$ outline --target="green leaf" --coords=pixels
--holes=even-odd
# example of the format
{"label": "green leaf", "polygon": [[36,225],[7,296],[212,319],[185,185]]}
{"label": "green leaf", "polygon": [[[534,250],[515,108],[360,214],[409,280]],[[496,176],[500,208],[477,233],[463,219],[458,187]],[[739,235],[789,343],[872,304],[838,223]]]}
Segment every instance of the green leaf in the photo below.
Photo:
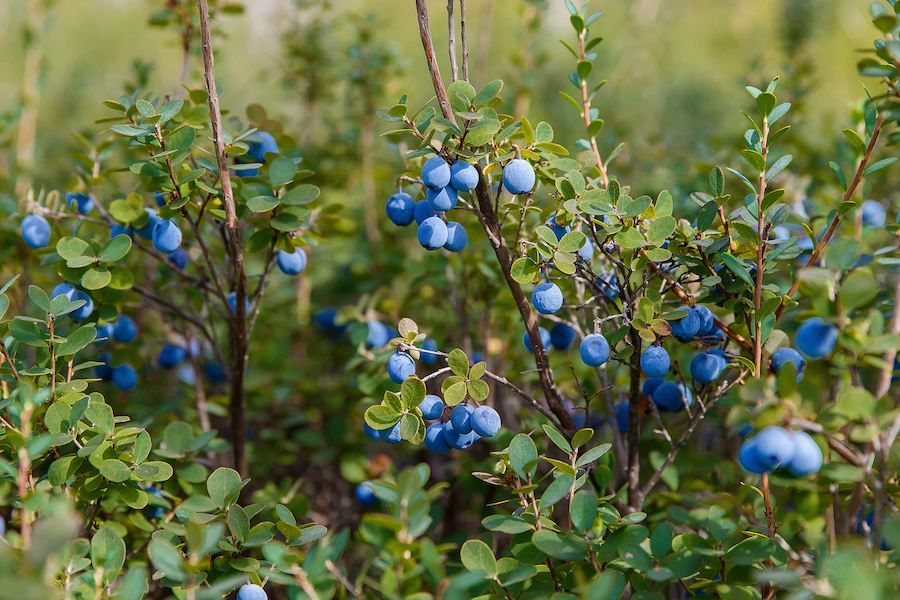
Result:
{"label": "green leaf", "polygon": [[[525,480],[535,473],[538,455],[536,447],[533,441],[529,436],[520,433],[515,436],[509,446],[509,459],[510,465],[513,470],[521,479]],[[526,471],[528,464],[531,467]]]}
{"label": "green leaf", "polygon": [[114,482],[122,482],[127,480],[131,477],[131,472],[125,463],[116,459],[108,459],[103,461],[99,469],[101,474],[107,479]]}
{"label": "green leaf", "polygon": [[88,290],[98,290],[104,288],[111,282],[112,278],[111,273],[107,268],[90,268],[85,272],[81,279],[81,285]]}
{"label": "green leaf", "polygon": [[124,234],[119,234],[108,242],[98,253],[98,257],[102,263],[110,263],[115,262],[125,257],[131,249],[132,241],[130,237]]}
{"label": "green leaf", "polygon": [[724,253],[722,256],[723,261],[728,269],[749,285],[755,285],[747,270],[732,254]]}
{"label": "green leaf", "polygon": [[371,427],[377,430],[383,430],[394,426],[400,420],[401,414],[400,412],[391,407],[380,405],[376,405],[368,408],[365,412],[364,417],[367,424]]}
{"label": "green leaf", "polygon": [[660,560],[668,553],[671,548],[673,537],[673,530],[671,525],[667,522],[663,521],[654,530],[651,536],[650,543],[650,548],[654,557]]}
{"label": "green leaf", "polygon": [[57,242],[56,247],[57,254],[65,260],[72,260],[86,255],[93,256],[92,250],[89,244],[80,238],[72,237],[63,237]]}
{"label": "green leaf", "polygon": [[663,216],[656,219],[651,223],[647,233],[647,238],[650,243],[659,244],[673,234],[677,226],[677,221],[672,216]]}
{"label": "green leaf", "polygon": [[640,232],[635,227],[625,227],[614,238],[616,243],[623,249],[635,249],[640,248],[646,245],[646,242]]}
{"label": "green leaf", "polygon": [[86,347],[96,338],[96,331],[92,325],[86,325],[71,333],[67,336],[66,341],[56,347],[56,352],[58,356],[72,356]]}
{"label": "green leaf", "polygon": [[606,444],[602,444],[591,449],[577,459],[576,467],[583,467],[597,460],[611,448],[611,444],[607,443]]}
{"label": "green leaf", "polygon": [[167,542],[160,539],[155,539],[149,543],[148,551],[148,555],[154,568],[168,578],[178,582],[184,581],[188,576],[183,567],[184,557],[180,552]]}
{"label": "green leaf", "polygon": [[843,190],[846,191],[847,189],[847,184],[846,179],[841,167],[834,161],[829,161],[829,166],[832,170],[837,178]]}
{"label": "green leaf", "polygon": [[144,481],[161,482],[166,481],[172,477],[173,473],[173,468],[169,463],[162,461],[148,461],[139,465],[134,468],[134,473]]}
{"label": "green leaf", "polygon": [[178,114],[184,103],[180,98],[175,100],[172,100],[163,105],[162,109],[160,111],[160,118],[158,122],[161,126]]}
{"label": "green leaf", "polygon": [[185,151],[193,144],[196,133],[192,126],[185,125],[171,132],[165,139],[167,150],[175,150],[179,153]]}
{"label": "green leaf", "polygon": [[850,143],[856,154],[860,156],[864,155],[866,151],[866,143],[858,133],[851,129],[844,129],[843,133]]}
{"label": "green leaf", "polygon": [[451,385],[450,385],[443,391],[444,395],[444,401],[448,406],[453,407],[459,404],[465,400],[467,395],[468,385],[466,381],[460,381]]}
{"label": "green leaf", "polygon": [[707,230],[711,225],[715,219],[718,209],[718,205],[715,199],[707,202],[702,206],[697,218],[697,229],[702,232]]}
{"label": "green leaf", "polygon": [[573,436],[572,440],[572,444],[573,448],[579,448],[590,440],[594,434],[594,430],[590,428],[585,428],[580,430]]}
{"label": "green leaf", "polygon": [[219,467],[212,473],[207,481],[207,491],[210,498],[221,509],[226,508],[229,504],[228,499],[242,488],[240,476],[235,470],[225,467]]}
{"label": "green leaf", "polygon": [[115,581],[124,564],[126,553],[125,543],[119,535],[109,527],[103,527],[92,536],[90,550],[91,562],[95,570],[103,570],[102,580],[106,586]]}
{"label": "green leaf", "polygon": [[778,159],[769,169],[766,173],[765,177],[765,181],[768,182],[779,174],[791,163],[793,156],[789,154],[787,154]]}
{"label": "green leaf", "polygon": [[559,242],[558,250],[562,252],[574,252],[579,250],[585,245],[587,238],[584,233],[577,231],[571,231],[564,235]]}
{"label": "green leaf", "polygon": [[539,266],[528,257],[523,257],[516,260],[511,267],[511,276],[513,280],[523,285],[533,282],[539,276],[540,272]]}
{"label": "green leaf", "polygon": [[448,360],[448,364],[452,372],[459,377],[467,377],[469,370],[469,362],[465,352],[458,348],[456,348],[449,353]]}
{"label": "green leaf", "polygon": [[776,105],[777,101],[776,97],[772,93],[764,92],[756,96],[756,106],[761,115],[768,116],[772,111]]}
{"label": "green leaf", "polygon": [[447,94],[453,109],[459,111],[468,111],[476,96],[476,91],[469,83],[463,80],[459,80],[450,84],[447,88]]}
{"label": "green leaf", "polygon": [[278,157],[270,164],[268,173],[270,182],[274,188],[290,182],[296,173],[297,167],[293,159],[286,157]]}
{"label": "green leaf", "polygon": [[766,159],[759,153],[749,149],[742,149],[741,153],[745,160],[758,172],[764,172],[766,165]]}
{"label": "green leaf", "polygon": [[619,557],[632,568],[641,573],[646,573],[653,568],[653,563],[651,559],[644,549],[637,543],[627,542],[620,545],[618,548]]}
{"label": "green leaf", "polygon": [[256,196],[256,197],[249,199],[246,203],[247,208],[254,213],[262,213],[270,211],[280,205],[281,201],[280,199],[270,196]]}
{"label": "green leaf", "polygon": [[755,193],[757,191],[755,187],[744,175],[737,171],[729,167],[726,167],[728,171],[740,179],[749,189]]}
{"label": "green leaf", "polygon": [[320,190],[317,186],[309,184],[303,184],[287,191],[281,198],[281,204],[288,206],[301,205],[309,203],[318,198],[320,194]]}
{"label": "green leaf", "polygon": [[472,101],[473,105],[478,106],[486,103],[498,95],[503,86],[503,81],[499,79],[486,83],[474,97]]}
{"label": "green leaf", "polygon": [[775,548],[773,541],[766,537],[762,536],[757,536],[742,541],[729,549],[725,555],[725,559],[732,564],[741,565],[749,565],[761,563],[774,554]]}
{"label": "green leaf", "polygon": [[540,551],[549,556],[562,560],[574,561],[583,559],[586,555],[586,551],[573,542],[547,529],[543,529],[535,532],[532,536],[532,542]]}
{"label": "green leaf", "polygon": [[478,402],[482,402],[487,399],[489,392],[489,388],[488,383],[480,379],[472,379],[466,384],[468,395]]}
{"label": "green leaf", "polygon": [[244,509],[235,503],[228,508],[227,519],[228,528],[232,535],[238,543],[243,543],[249,535],[250,527],[250,521]]}
{"label": "green leaf", "polygon": [[404,410],[411,410],[419,405],[426,395],[426,386],[420,379],[413,377],[402,382],[400,396],[402,405]]}
{"label": "green leaf", "polygon": [[505,515],[493,515],[483,519],[482,524],[486,529],[512,535],[534,530],[534,525],[520,517]]}
{"label": "green leaf", "polygon": [[572,500],[570,516],[571,515],[572,523],[576,530],[582,533],[590,531],[593,527],[597,512],[597,498],[590,492],[586,490],[577,491]]}
{"label": "green leaf", "polygon": [[570,492],[571,488],[574,483],[575,479],[571,474],[563,474],[552,481],[540,498],[539,507],[541,510],[552,506],[561,500],[564,496]]}
{"label": "green leaf", "polygon": [[470,571],[482,571],[492,578],[497,576],[497,567],[496,560],[489,546],[482,541],[477,539],[465,542],[462,547],[460,553],[460,559],[464,567]]}
{"label": "green leaf", "polygon": [[135,439],[134,448],[134,464],[139,464],[146,460],[152,447],[152,443],[150,435],[145,431],[141,431]]}
{"label": "green leaf", "polygon": [[875,163],[870,165],[863,171],[862,175],[863,177],[867,176],[892,164],[898,160],[897,156],[880,160]]}
{"label": "green leaf", "polygon": [[572,447],[562,434],[550,425],[545,424],[541,426],[545,432],[554,444],[561,450],[567,454],[571,454],[573,451]]}
{"label": "green leaf", "polygon": [[145,126],[140,127],[129,125],[113,125],[109,128],[114,132],[121,135],[131,137],[142,136],[150,134],[155,130],[151,127]]}
{"label": "green leaf", "polygon": [[108,435],[111,435],[114,429],[114,419],[112,407],[104,403],[91,400],[84,412],[85,417],[87,417],[92,424]]}

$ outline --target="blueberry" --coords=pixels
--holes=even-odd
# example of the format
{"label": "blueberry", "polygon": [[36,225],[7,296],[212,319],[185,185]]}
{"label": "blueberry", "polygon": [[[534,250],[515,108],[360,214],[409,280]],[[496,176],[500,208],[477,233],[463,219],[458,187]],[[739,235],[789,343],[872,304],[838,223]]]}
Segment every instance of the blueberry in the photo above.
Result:
{"label": "blueberry", "polygon": [[119,235],[127,235],[128,237],[133,239],[133,229],[130,227],[117,224],[113,224],[110,231],[110,237],[113,238],[117,237]]}
{"label": "blueberry", "polygon": [[796,451],[793,458],[787,466],[791,473],[797,476],[803,476],[820,471],[823,461],[823,454],[820,448],[806,431],[794,431],[794,439],[796,446]]}
{"label": "blueberry", "polygon": [[382,347],[388,344],[391,338],[391,330],[385,325],[377,321],[368,321],[368,330],[367,345],[370,347]]}
{"label": "blueberry", "polygon": [[560,350],[567,350],[572,346],[576,337],[576,332],[574,329],[563,323],[555,323],[550,331],[550,341],[553,348]]}
{"label": "blueberry", "polygon": [[368,484],[368,482],[362,482],[355,489],[355,497],[360,504],[364,506],[371,506],[375,504],[376,498],[372,489]]}
{"label": "blueberry", "polygon": [[137,327],[135,321],[130,317],[126,315],[120,315],[116,321],[113,336],[115,340],[121,343],[129,343],[137,337]]}
{"label": "blueberry", "polygon": [[440,418],[444,411],[444,404],[439,396],[428,394],[423,399],[418,406],[424,419],[431,420],[435,420]]}
{"label": "blueberry", "polygon": [[111,356],[109,352],[103,352],[97,358],[97,362],[103,363],[102,364],[93,368],[93,373],[98,379],[105,380],[109,380],[112,374],[112,370],[108,363],[110,362]]}
{"label": "blueberry", "polygon": [[471,405],[465,404],[458,404],[451,412],[450,422],[454,430],[460,434],[468,434],[473,430],[471,422],[471,416],[475,409]]}
{"label": "blueberry", "polygon": [[690,372],[693,379],[698,382],[703,383],[710,383],[718,378],[723,368],[723,363],[721,357],[704,352],[694,356],[690,365]]}
{"label": "blueberry", "polygon": [[364,432],[366,436],[370,439],[376,440],[380,439],[379,431],[371,427],[367,422],[363,421]]}
{"label": "blueberry", "polygon": [[[550,345],[551,341],[551,337],[549,332],[543,327],[539,327],[539,333],[541,341],[542,346],[546,349]],[[533,350],[529,335],[527,329],[523,335],[522,342],[525,347],[527,351],[531,351]]]}
{"label": "blueberry", "polygon": [[[230,309],[232,313],[235,313],[237,304],[236,296],[236,292],[230,292],[226,297],[227,302]],[[249,298],[245,297],[245,301],[244,305],[245,309],[245,315],[249,315],[250,309],[250,305]]]}
{"label": "blueberry", "polygon": [[409,355],[401,352],[397,352],[390,357],[388,361],[387,370],[388,374],[392,381],[399,384],[406,380],[410,376],[415,374],[416,370],[415,363]]}
{"label": "blueberry", "polygon": [[532,302],[536,310],[542,314],[552,314],[560,310],[563,304],[563,296],[559,287],[553,283],[545,282],[536,286],[532,294]]}
{"label": "blueberry", "polygon": [[170,220],[159,220],[152,229],[152,241],[153,245],[157,250],[166,254],[173,252],[179,247],[182,241],[182,232],[174,221]]}
{"label": "blueberry", "polygon": [[516,195],[529,193],[534,188],[536,177],[533,167],[526,160],[520,159],[513,159],[507,163],[502,172],[502,177],[503,187],[512,194]]}
{"label": "blueberry", "polygon": [[625,401],[614,407],[616,423],[620,433],[624,434],[628,431],[630,419],[629,414],[629,401]]}
{"label": "blueberry", "polygon": [[402,226],[407,226],[414,220],[415,202],[411,196],[403,192],[392,195],[388,200],[386,207],[387,216],[395,225]]}
{"label": "blueberry", "polygon": [[472,431],[465,434],[461,434],[456,431],[450,422],[448,422],[443,425],[443,436],[447,444],[453,448],[463,450],[468,448],[474,443],[476,434]]}
{"label": "blueberry", "polygon": [[499,414],[491,407],[484,405],[475,409],[470,418],[472,428],[475,433],[482,437],[491,437],[497,434],[501,426],[501,420]]}
{"label": "blueberry", "polygon": [[437,189],[444,188],[450,184],[451,176],[450,166],[440,157],[432,157],[424,163],[421,176],[424,183],[428,188]]}
{"label": "blueberry", "polygon": [[668,372],[671,365],[670,357],[667,351],[660,346],[650,346],[644,350],[641,356],[640,362],[643,373],[649,377],[654,378],[661,378]]}
{"label": "blueberry", "polygon": [[157,214],[157,211],[146,207],[145,210],[149,216],[148,224],[139,229],[134,230],[139,236],[145,239],[152,239],[152,235],[155,225],[162,220]]}
{"label": "blueberry", "polygon": [[797,446],[793,435],[782,427],[771,426],[764,429],[754,438],[760,463],[770,470],[780,465],[788,465],[795,455]]}
{"label": "blueberry", "polygon": [[157,361],[159,367],[167,369],[173,368],[179,365],[186,358],[187,354],[184,348],[167,342],[160,351]]}
{"label": "blueberry", "polygon": [[478,173],[474,166],[464,161],[457,161],[451,167],[450,185],[459,192],[466,192],[472,190],[477,186],[479,178]]}
{"label": "blueberry", "polygon": [[43,216],[35,214],[30,214],[22,220],[20,228],[22,237],[25,244],[32,248],[42,248],[48,246],[51,235],[51,228],[49,223]]}
{"label": "blueberry", "polygon": [[815,317],[802,323],[798,329],[796,340],[797,349],[809,358],[820,359],[831,353],[835,346],[839,332],[836,326],[825,323],[820,317]]}
{"label": "blueberry", "polygon": [[458,196],[455,189],[448,185],[448,186],[438,189],[426,188],[426,199],[432,209],[437,212],[446,212],[452,210],[458,202]]}
{"label": "blueberry", "polygon": [[884,224],[887,216],[886,211],[882,204],[874,200],[867,200],[861,205],[862,223],[864,226],[875,227],[882,227]]}
{"label": "blueberry", "polygon": [[279,268],[284,274],[291,275],[298,275],[303,271],[307,264],[307,256],[305,252],[299,248],[295,248],[294,252],[290,253],[280,249],[277,258],[277,264]]}
{"label": "blueberry", "polygon": [[700,317],[695,309],[687,307],[676,308],[676,311],[685,312],[685,316],[678,320],[669,321],[672,331],[672,335],[683,342],[687,341],[694,337],[698,332],[701,324]]}
{"label": "blueberry", "polygon": [[87,214],[92,211],[94,204],[93,199],[88,195],[81,193],[75,193],[71,192],[66,194],[65,198],[66,206],[80,214]]}
{"label": "blueberry", "polygon": [[672,382],[665,382],[654,391],[652,398],[660,412],[679,412],[690,406],[693,401],[691,393],[683,384],[679,384]]}
{"label": "blueberry", "polygon": [[[432,364],[436,362],[438,357],[433,354],[422,352],[419,357],[420,362],[427,364]],[[437,351],[438,349],[436,344],[433,339],[426,339],[422,344],[421,348],[424,350]]]}
{"label": "blueberry", "polygon": [[428,450],[435,454],[442,455],[449,453],[451,449],[444,436],[445,424],[441,423],[434,423],[426,428],[424,443]]}
{"label": "blueberry", "polygon": [[448,233],[448,238],[443,247],[447,250],[453,252],[460,252],[467,244],[467,233],[465,229],[460,223],[450,221],[446,224]]}
{"label": "blueberry", "polygon": [[122,364],[122,365],[112,368],[111,375],[112,383],[119,389],[123,391],[129,391],[138,385],[138,374],[134,368],[127,364]]}
{"label": "blueberry", "polygon": [[79,308],[69,313],[69,316],[73,321],[78,322],[83,320],[90,316],[93,311],[94,307],[92,300],[87,294],[77,289],[71,299],[72,302],[76,302],[80,300],[84,300],[85,304]]}
{"label": "blueberry", "polygon": [[398,420],[395,425],[379,431],[379,437],[383,440],[393,444],[401,442],[401,435],[400,431],[401,427],[401,420]]}
{"label": "blueberry", "polygon": [[188,258],[187,254],[183,248],[179,248],[172,252],[167,255],[168,259],[173,263],[179,268],[183,270],[186,266],[188,262]]}
{"label": "blueberry", "polygon": [[587,365],[593,367],[598,367],[602,365],[609,359],[610,353],[610,348],[608,343],[604,336],[598,333],[592,333],[585,337],[580,344],[580,355],[583,362]]}
{"label": "blueberry", "polygon": [[715,329],[716,329],[713,317],[713,313],[705,305],[697,305],[693,308],[697,313],[700,320],[700,325],[696,335],[702,337],[710,334]]}
{"label": "blueberry", "polygon": [[248,582],[239,589],[237,595],[236,600],[268,600],[265,592],[263,588],[257,585]]}
{"label": "blueberry", "polygon": [[759,454],[757,446],[757,438],[752,439],[744,442],[739,449],[738,460],[742,468],[751,473],[761,474],[766,472],[771,469],[763,462]]}
{"label": "blueberry", "polygon": [[417,202],[414,207],[414,219],[417,225],[421,225],[427,218],[435,216],[435,212],[426,198]]}
{"label": "blueberry", "polygon": [[278,153],[278,148],[277,143],[273,136],[269,133],[264,131],[258,131],[246,138],[248,145],[248,150],[247,155],[253,158],[257,162],[263,162],[265,159],[265,153],[269,152],[274,153]]}
{"label": "blueberry", "polygon": [[428,218],[419,225],[417,236],[419,243],[427,250],[438,250],[448,241],[449,233],[446,224],[438,217],[434,216]]}
{"label": "blueberry", "polygon": [[665,382],[661,377],[659,378],[650,378],[645,381],[642,387],[642,394],[649,397],[652,397],[656,389]]}
{"label": "blueberry", "polygon": [[802,355],[794,349],[789,347],[775,349],[771,356],[772,368],[777,375],[785,363],[792,362],[797,372],[797,383],[803,379],[803,373],[806,362]]}

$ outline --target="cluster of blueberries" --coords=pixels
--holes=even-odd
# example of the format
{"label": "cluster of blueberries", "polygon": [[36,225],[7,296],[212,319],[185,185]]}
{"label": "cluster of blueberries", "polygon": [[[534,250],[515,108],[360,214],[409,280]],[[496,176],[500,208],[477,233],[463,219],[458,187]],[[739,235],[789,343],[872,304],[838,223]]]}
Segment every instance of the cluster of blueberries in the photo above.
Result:
{"label": "cluster of blueberries", "polygon": [[771,426],[762,430],[759,434],[743,443],[740,448],[738,458],[742,467],[749,472],[759,474],[770,472],[779,467],[786,467],[790,473],[796,476],[803,476],[820,471],[823,461],[823,453],[809,434],[802,430],[794,431],[777,426]]}
{"label": "cluster of blueberries", "polygon": [[[425,198],[417,202],[408,194],[400,190],[389,198],[386,205],[386,212],[389,219],[398,226],[406,226],[415,221],[418,226],[417,239],[426,250],[436,250],[443,248],[452,252],[459,252],[466,246],[468,239],[466,230],[460,223],[446,220],[446,214],[456,206],[459,193],[468,193],[478,185],[479,173],[473,165],[464,161],[456,161],[451,165],[440,156],[430,158],[424,164],[420,175],[426,191]],[[536,178],[533,167],[524,159],[513,159],[503,168],[502,179],[504,188],[512,194],[526,194],[533,189]]]}

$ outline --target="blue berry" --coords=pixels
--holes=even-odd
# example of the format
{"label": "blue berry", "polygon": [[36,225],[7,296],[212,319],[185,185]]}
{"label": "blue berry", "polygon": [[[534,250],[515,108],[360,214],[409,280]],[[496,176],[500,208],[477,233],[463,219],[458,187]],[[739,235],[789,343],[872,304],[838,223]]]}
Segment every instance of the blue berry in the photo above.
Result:
{"label": "blue berry", "polygon": [[305,252],[299,248],[295,248],[294,252],[290,253],[280,249],[277,258],[277,264],[280,270],[285,274],[294,276],[300,274],[305,268],[307,264],[307,256]]}
{"label": "blue berry", "polygon": [[683,384],[679,384],[672,382],[665,382],[654,391],[652,398],[660,412],[679,412],[690,406],[693,401],[691,393]]}
{"label": "blue berry", "polygon": [[536,177],[533,167],[526,160],[520,159],[513,159],[507,163],[502,172],[502,177],[503,187],[512,194],[516,195],[529,193],[534,188]]}
{"label": "blue berry", "polygon": [[427,218],[435,216],[435,211],[431,206],[427,199],[422,199],[415,204],[414,211],[414,219],[417,225],[421,225]]}
{"label": "blue berry", "polygon": [[644,374],[652,378],[661,378],[668,372],[671,365],[670,357],[667,351],[660,346],[650,346],[643,351],[640,361],[641,368]]}
{"label": "blue berry", "polygon": [[187,354],[184,348],[167,342],[160,351],[157,361],[159,367],[168,369],[176,367],[185,360]]}
{"label": "blue berry", "polygon": [[825,323],[820,317],[815,317],[802,323],[798,329],[796,340],[797,349],[805,355],[813,359],[820,359],[831,353],[835,346],[839,332],[836,326]]}
{"label": "blue berry", "polygon": [[391,338],[391,330],[385,325],[377,321],[368,321],[368,330],[367,345],[370,347],[382,347],[387,345]]}
{"label": "blue berry", "polygon": [[188,261],[188,256],[184,249],[179,248],[172,252],[167,255],[168,259],[173,263],[179,268],[183,270],[186,266]]}
{"label": "blue berry", "polygon": [[51,235],[51,228],[49,223],[43,216],[35,214],[30,214],[23,219],[21,223],[20,229],[23,240],[26,245],[32,248],[42,248],[48,246]]}
{"label": "blue berry", "polygon": [[[421,352],[419,358],[420,362],[427,364],[432,364],[436,362],[438,357],[433,354]],[[436,351],[438,350],[435,340],[429,338],[423,342],[421,347],[423,350]]]}
{"label": "blue berry", "polygon": [[501,426],[501,420],[499,414],[491,407],[484,405],[474,410],[470,418],[470,421],[473,431],[481,437],[491,437],[497,434]]}
{"label": "blue berry", "polygon": [[442,455],[449,453],[451,449],[444,436],[445,424],[441,423],[434,423],[426,428],[424,443],[428,450],[435,454]]}
{"label": "blue berry", "polygon": [[246,138],[248,143],[248,150],[247,155],[253,158],[257,162],[264,162],[265,158],[265,153],[269,152],[274,153],[278,153],[278,148],[277,143],[273,136],[269,133],[264,131],[258,131]]}
{"label": "blue berry", "polygon": [[477,186],[479,178],[478,173],[474,166],[464,161],[457,161],[451,167],[450,185],[459,192],[466,192],[472,190]]}
{"label": "blue berry", "polygon": [[166,254],[173,252],[179,247],[182,241],[182,233],[175,222],[171,220],[159,220],[152,229],[152,241],[153,245],[157,250]]}
{"label": "blue berry", "polygon": [[415,363],[411,357],[405,353],[399,352],[394,354],[389,358],[387,368],[388,374],[392,381],[399,384],[406,380],[410,375],[415,375],[416,370]]}
{"label": "blue berry", "polygon": [[76,302],[80,300],[84,300],[85,304],[71,312],[67,315],[74,321],[79,322],[87,318],[92,314],[94,307],[92,299],[85,293],[77,289],[71,299],[72,302]]}
{"label": "blue berry", "polygon": [[567,350],[572,346],[576,337],[576,331],[572,328],[565,324],[556,322],[550,330],[550,339],[552,347],[559,350]]}
{"label": "blue berry", "polygon": [[796,449],[794,456],[788,466],[789,471],[796,476],[803,476],[817,472],[821,469],[823,462],[823,454],[820,448],[806,431],[794,431],[794,438]]}
{"label": "blue berry", "polygon": [[884,224],[887,216],[886,211],[882,204],[874,200],[867,200],[861,205],[862,223],[864,226],[875,227],[882,227]]}
{"label": "blue berry", "polygon": [[458,196],[456,190],[450,186],[438,189],[426,188],[426,199],[432,209],[437,212],[448,212],[454,208],[458,201]]}
{"label": "blue berry", "polygon": [[[539,327],[539,333],[541,341],[542,346],[546,349],[550,345],[551,341],[550,333],[543,327]],[[531,351],[533,350],[529,335],[527,329],[522,337],[522,342],[527,351]]]}
{"label": "blue berry", "polygon": [[532,294],[532,302],[536,310],[542,314],[552,314],[560,310],[563,304],[563,296],[560,288],[554,283],[545,282],[536,286]]}
{"label": "blue berry", "polygon": [[395,425],[379,431],[379,437],[383,440],[393,444],[398,443],[402,440],[401,435],[401,420],[398,420]]}
{"label": "blue berry", "polygon": [[458,433],[463,434],[467,434],[472,431],[471,416],[475,409],[471,405],[465,404],[458,404],[451,412],[450,422],[454,430]]}
{"label": "blue berry", "polygon": [[780,465],[788,466],[795,454],[797,447],[793,435],[782,427],[771,426],[764,429],[754,438],[760,463],[766,466],[768,471]]}
{"label": "blue berry", "polygon": [[388,217],[395,225],[402,226],[407,226],[414,220],[415,202],[411,196],[403,192],[400,192],[391,196],[387,202],[386,207],[386,212]]}
{"label": "blue berry", "polygon": [[123,391],[129,391],[138,385],[138,374],[134,368],[127,364],[122,364],[122,365],[112,368],[111,375],[112,383],[119,389]]}
{"label": "blue berry", "polygon": [[369,439],[376,440],[380,439],[379,431],[371,427],[367,422],[363,421],[364,433]]}
{"label": "blue berry", "polygon": [[678,320],[669,321],[672,331],[672,335],[683,342],[687,341],[694,337],[698,333],[700,326],[700,317],[694,309],[687,307],[676,308],[676,311],[685,312],[685,316]]}
{"label": "blue berry", "polygon": [[596,333],[592,333],[585,337],[580,344],[580,355],[583,362],[587,365],[593,367],[598,367],[604,364],[609,359],[610,353],[610,348],[608,342],[602,334]]}
{"label": "blue berry", "polygon": [[775,350],[771,356],[772,367],[777,375],[785,363],[790,362],[794,365],[797,375],[796,382],[803,380],[803,373],[806,362],[802,355],[791,347],[783,347]]}
{"label": "blue berry", "polygon": [[715,325],[712,312],[705,305],[697,305],[693,308],[697,313],[700,320],[700,325],[696,335],[701,337],[710,334],[715,329]]}
{"label": "blue berry", "polygon": [[767,472],[770,468],[761,460],[757,446],[756,437],[744,442],[739,449],[738,460],[742,468],[751,473],[760,474]]}
{"label": "blue berry", "polygon": [[149,216],[148,224],[139,229],[134,230],[139,236],[145,239],[152,239],[152,233],[155,226],[158,223],[162,220],[154,209],[146,208],[144,209]]}
{"label": "blue berry", "polygon": [[438,250],[447,242],[449,234],[446,224],[439,217],[429,217],[419,225],[417,236],[419,243],[427,250]]}
{"label": "blue berry", "polygon": [[371,506],[375,504],[376,498],[372,489],[368,484],[368,482],[362,482],[355,489],[355,497],[360,504],[364,506]]}
{"label": "blue berry", "polygon": [[239,589],[237,595],[236,600],[268,600],[265,592],[263,588],[257,585],[248,582]]}
{"label": "blue berry", "polygon": [[447,223],[448,237],[447,241],[444,245],[445,249],[452,252],[460,252],[467,244],[467,233],[465,229],[461,224],[452,221]]}
{"label": "blue berry", "polygon": [[722,359],[716,355],[703,352],[694,357],[690,365],[690,372],[693,379],[698,382],[703,383],[710,383],[718,378],[724,366]]}
{"label": "blue berry", "polygon": [[428,394],[423,399],[418,406],[424,419],[431,420],[439,419],[443,413],[444,409],[444,404],[439,396]]}
{"label": "blue berry", "polygon": [[116,341],[123,343],[129,343],[137,337],[137,327],[135,321],[130,317],[126,315],[120,315],[115,324],[113,335]]}
{"label": "blue berry", "polygon": [[468,448],[474,443],[476,434],[472,431],[465,434],[461,434],[455,430],[451,423],[448,422],[443,425],[443,436],[447,444],[452,448],[463,450]]}
{"label": "blue berry", "polygon": [[434,189],[438,189],[443,188],[449,185],[451,178],[451,173],[450,166],[440,157],[432,157],[425,162],[422,169],[422,180],[427,187]]}

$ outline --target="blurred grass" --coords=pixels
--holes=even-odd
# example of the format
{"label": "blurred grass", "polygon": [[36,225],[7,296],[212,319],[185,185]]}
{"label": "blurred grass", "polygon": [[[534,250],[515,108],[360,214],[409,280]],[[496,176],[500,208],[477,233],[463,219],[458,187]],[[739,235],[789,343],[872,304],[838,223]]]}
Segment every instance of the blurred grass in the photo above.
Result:
{"label": "blurred grass", "polygon": [[[639,0],[632,2],[594,2],[591,9],[605,12],[591,33],[604,36],[593,78],[610,80],[594,101],[607,125],[599,140],[606,153],[622,140],[628,143],[613,172],[629,172],[641,189],[672,187],[671,177],[684,177],[696,161],[729,160],[719,147],[732,148],[746,125],[737,110],[749,106],[744,84],[763,86],[774,75],[781,75],[780,96],[802,104],[803,111],[790,117],[795,131],[813,149],[826,148],[845,125],[848,100],[863,97],[854,66],[857,47],[870,46],[872,33],[865,1],[763,0],[749,4],[694,0],[679,3]],[[147,26],[148,16],[162,3],[118,0],[67,0],[52,4],[46,25],[38,134],[38,180],[56,187],[68,180],[66,152],[76,147],[69,131],[98,131],[93,120],[108,115],[99,100],[120,96],[123,81],[134,81],[132,61],[150,62],[149,89],[157,93],[177,92],[181,56],[175,32]],[[507,100],[531,86],[530,121],[551,121],[559,142],[574,150],[573,140],[581,136],[577,115],[556,91],[574,91],[566,76],[575,63],[557,39],[574,40],[563,0],[530,3],[547,9],[542,25],[526,49],[522,43],[527,2],[523,0],[493,0],[487,49],[478,46],[486,0],[468,1],[470,61],[476,87],[495,77],[505,79]],[[305,116],[299,93],[284,77],[285,56],[281,38],[285,25],[298,16],[290,0],[251,0],[244,15],[222,17],[218,23],[228,37],[216,39],[218,76],[223,106],[241,115],[246,104],[260,102],[290,127],[304,127]],[[395,47],[405,69],[385,84],[386,97],[378,106],[388,105],[408,91],[411,105],[418,106],[432,94],[410,0],[380,0],[376,5],[358,0],[331,2],[327,50],[336,58],[344,57],[355,39],[354,18],[376,9],[371,42]],[[0,1],[0,57],[0,111],[15,108],[20,97],[23,63],[23,27],[30,4],[24,0]],[[431,1],[429,5],[437,48],[446,49],[446,2]],[[533,71],[523,74],[514,65],[526,52],[539,57]],[[195,56],[193,84],[200,85],[199,58]],[[445,50],[440,56],[443,76],[450,77]],[[485,68],[479,82],[477,66],[483,51]],[[384,140],[375,140],[376,151],[384,148]]]}

